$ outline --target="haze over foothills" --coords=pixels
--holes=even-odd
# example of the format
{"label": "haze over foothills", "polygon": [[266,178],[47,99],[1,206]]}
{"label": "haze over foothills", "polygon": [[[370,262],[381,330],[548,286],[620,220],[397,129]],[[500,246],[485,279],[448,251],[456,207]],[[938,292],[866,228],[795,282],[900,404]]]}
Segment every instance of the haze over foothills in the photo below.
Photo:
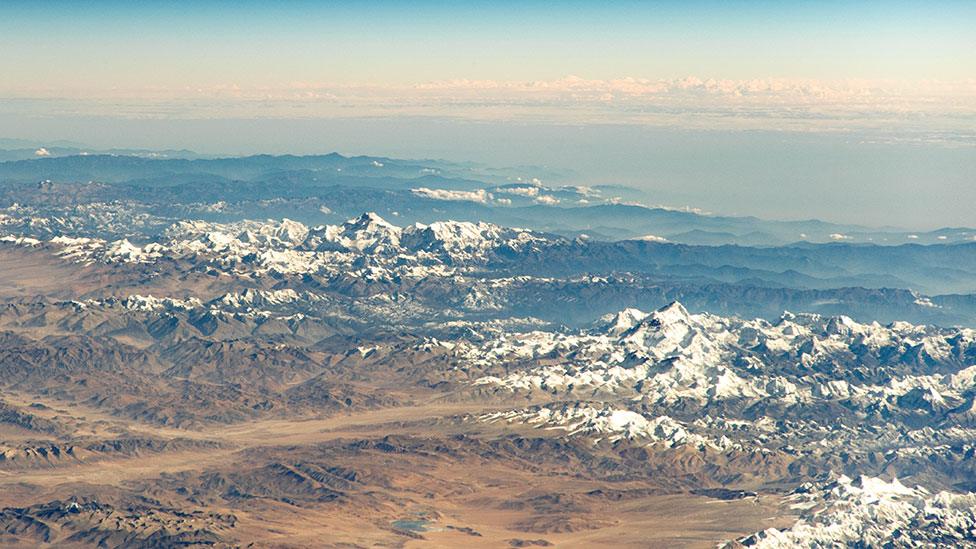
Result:
{"label": "haze over foothills", "polygon": [[418,3],[220,2],[129,3],[108,1],[27,3],[6,2],[0,28],[0,126],[5,136],[46,144],[68,139],[89,148],[191,149],[204,154],[311,153],[332,152],[471,161],[497,166],[528,166],[525,173],[555,184],[627,184],[648,192],[652,203],[730,214],[782,219],[812,218],[923,229],[974,224],[970,205],[976,198],[976,34],[970,32],[976,13],[972,2],[615,2],[608,6],[585,2],[528,2]]}

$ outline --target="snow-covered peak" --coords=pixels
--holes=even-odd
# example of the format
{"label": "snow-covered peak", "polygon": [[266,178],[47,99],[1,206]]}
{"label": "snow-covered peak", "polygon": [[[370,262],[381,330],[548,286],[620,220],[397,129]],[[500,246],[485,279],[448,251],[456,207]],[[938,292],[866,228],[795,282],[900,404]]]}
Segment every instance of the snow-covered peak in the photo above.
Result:
{"label": "snow-covered peak", "polygon": [[634,308],[627,308],[615,314],[609,314],[602,317],[600,323],[609,334],[614,335],[620,335],[630,330],[635,326],[646,318],[649,314]]}
{"label": "snow-covered peak", "polygon": [[418,223],[406,228],[404,232],[404,246],[414,250],[425,250],[429,251],[442,250],[450,252],[472,252],[485,250],[495,243],[501,231],[499,227],[484,222],[479,223],[448,221],[439,221],[427,225]]}
{"label": "snow-covered peak", "polygon": [[273,236],[282,240],[291,242],[296,244],[305,239],[309,231],[308,227],[302,223],[285,218],[272,233]]}
{"label": "snow-covered peak", "polygon": [[348,220],[344,225],[344,227],[356,230],[376,230],[376,228],[392,229],[397,228],[388,222],[378,214],[374,212],[365,212],[357,218]]}
{"label": "snow-covered peak", "polygon": [[144,247],[136,246],[126,239],[115,241],[107,244],[104,252],[107,259],[112,262],[122,262],[139,263],[148,262],[161,257],[162,251],[158,245],[150,244]]}
{"label": "snow-covered peak", "polygon": [[642,352],[658,360],[682,357],[702,367],[719,364],[728,351],[721,347],[734,339],[723,323],[708,315],[691,315],[679,302],[673,302],[645,316],[629,330],[621,334],[620,344],[634,352]]}
{"label": "snow-covered peak", "polygon": [[655,319],[662,323],[667,323],[679,321],[685,322],[690,319],[689,311],[678,301],[674,301],[653,312],[651,316]]}
{"label": "snow-covered peak", "polygon": [[401,229],[389,223],[376,213],[367,212],[338,226],[329,226],[317,228],[309,232],[305,248],[319,251],[338,250],[344,250],[373,253],[397,253],[400,248]]}

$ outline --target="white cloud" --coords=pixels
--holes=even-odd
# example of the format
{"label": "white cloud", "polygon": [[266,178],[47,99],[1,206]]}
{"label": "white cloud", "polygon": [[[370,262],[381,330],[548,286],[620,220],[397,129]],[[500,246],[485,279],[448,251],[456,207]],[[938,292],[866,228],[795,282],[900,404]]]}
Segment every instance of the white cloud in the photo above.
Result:
{"label": "white cloud", "polygon": [[601,191],[588,186],[579,186],[565,185],[560,188],[567,191],[573,192],[589,197],[598,197],[602,195]]}
{"label": "white cloud", "polygon": [[853,238],[849,236],[844,234],[838,233],[833,233],[829,235],[829,239],[836,241],[843,241],[850,240]]}
{"label": "white cloud", "polygon": [[539,195],[540,187],[534,186],[527,186],[525,187],[508,187],[495,189],[495,192],[500,193],[509,194],[527,197],[535,197]]}
{"label": "white cloud", "polygon": [[534,199],[534,202],[538,204],[549,205],[556,205],[560,203],[560,201],[558,198],[548,195],[541,195]]}
{"label": "white cloud", "polygon": [[424,187],[418,188],[410,190],[416,195],[435,200],[454,201],[467,201],[481,203],[486,203],[492,196],[483,189],[475,191],[463,191],[439,189],[431,189]]}
{"label": "white cloud", "polygon": [[38,157],[44,157],[51,156],[51,154],[46,148],[42,147],[34,151],[34,155]]}
{"label": "white cloud", "polygon": [[651,234],[646,235],[629,239],[630,240],[644,241],[651,242],[669,242],[666,238]]}

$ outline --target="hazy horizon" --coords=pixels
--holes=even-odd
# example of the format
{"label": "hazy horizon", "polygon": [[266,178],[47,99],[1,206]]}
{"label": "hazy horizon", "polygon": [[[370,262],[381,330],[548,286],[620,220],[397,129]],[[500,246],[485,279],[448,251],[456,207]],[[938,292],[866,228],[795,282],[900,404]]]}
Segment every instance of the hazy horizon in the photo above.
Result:
{"label": "hazy horizon", "polygon": [[137,5],[105,0],[84,5],[7,2],[0,25],[0,72],[0,135],[42,141],[69,139],[104,148],[185,148],[211,154],[331,152],[472,161],[498,166],[544,166],[563,175],[557,183],[630,185],[652,193],[660,204],[695,207],[721,214],[900,226],[917,229],[976,224],[970,205],[976,198],[976,37],[967,24],[976,18],[976,4],[950,1],[922,4],[906,2],[624,2],[605,7],[574,1],[557,10],[544,3],[401,4],[375,1],[353,5],[304,2]]}
{"label": "hazy horizon", "polygon": [[749,131],[672,129],[640,126],[511,124],[421,118],[293,120],[123,120],[108,118],[76,119],[76,130],[45,133],[45,124],[32,124],[33,132],[13,136],[41,143],[65,139],[96,148],[186,149],[206,155],[315,154],[330,153],[473,162],[496,168],[525,167],[525,176],[542,178],[546,183],[582,185],[623,184],[649,193],[649,205],[699,209],[714,214],[789,220],[813,219],[870,226],[894,226],[914,230],[976,225],[970,205],[976,200],[976,185],[967,184],[976,170],[976,148],[917,142],[878,142],[863,134],[808,133],[802,134],[764,130]]}

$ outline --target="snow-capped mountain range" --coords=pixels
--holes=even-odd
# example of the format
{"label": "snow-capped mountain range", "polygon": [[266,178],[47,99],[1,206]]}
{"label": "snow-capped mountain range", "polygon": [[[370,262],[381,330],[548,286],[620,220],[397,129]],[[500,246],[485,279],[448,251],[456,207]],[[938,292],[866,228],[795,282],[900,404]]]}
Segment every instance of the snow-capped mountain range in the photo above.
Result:
{"label": "snow-capped mountain range", "polygon": [[514,368],[508,375],[483,377],[475,383],[516,391],[537,389],[557,393],[590,394],[627,394],[661,406],[685,399],[702,404],[733,400],[753,403],[772,398],[784,405],[836,400],[848,406],[880,411],[893,399],[905,401],[919,393],[917,405],[948,413],[967,402],[972,395],[976,360],[976,331],[969,329],[942,329],[899,322],[886,325],[857,323],[849,318],[785,313],[778,321],[748,320],[705,314],[690,314],[680,303],[673,303],[649,314],[631,308],[604,318],[592,329],[580,333],[536,332],[492,340],[469,353],[465,360],[478,365],[494,362],[546,361],[554,364],[524,369]]}
{"label": "snow-capped mountain range", "polygon": [[[848,315],[861,320],[896,320],[951,325],[976,319],[976,302],[963,295],[929,295],[919,288],[936,287],[967,290],[971,246],[952,248],[955,261],[924,247],[857,249],[857,258],[844,246],[811,246],[782,249],[688,246],[650,240],[599,241],[582,235],[572,238],[481,222],[437,221],[396,226],[373,212],[333,225],[310,225],[289,219],[207,221],[192,217],[198,211],[172,216],[153,215],[147,205],[128,203],[81,204],[71,209],[14,205],[0,210],[0,244],[39,248],[81,264],[155,268],[212,269],[234,277],[307,275],[347,280],[347,284],[399,284],[410,281],[464,277],[466,296],[451,307],[484,313],[512,310],[519,316],[544,316],[579,325],[611,311],[646,303],[648,294],[654,294],[653,306],[678,298],[694,309],[770,318],[786,309]],[[569,309],[539,311],[563,297],[574,300]],[[540,300],[533,297],[541,292],[563,294]],[[596,292],[607,295],[598,299],[581,299]]]}
{"label": "snow-capped mountain range", "polygon": [[342,224],[312,227],[287,219],[263,222],[248,221],[226,224],[198,221],[179,221],[165,230],[160,240],[138,245],[127,239],[111,241],[87,237],[54,236],[48,240],[7,238],[10,242],[36,246],[45,243],[53,247],[58,255],[79,263],[118,263],[151,264],[163,259],[189,259],[208,262],[227,268],[236,268],[260,274],[271,272],[291,274],[342,274],[369,278],[403,276],[412,277],[451,276],[458,268],[486,264],[492,253],[505,248],[515,250],[549,241],[545,236],[525,230],[502,228],[492,224],[448,221],[397,227],[372,212]]}
{"label": "snow-capped mountain range", "polygon": [[898,472],[917,475],[931,486],[949,487],[963,481],[957,465],[976,456],[976,332],[970,329],[944,329],[898,322],[887,325],[857,323],[848,318],[786,313],[775,322],[689,313],[682,305],[674,303],[648,314],[631,308],[603,318],[584,331],[560,330],[499,333],[480,342],[454,344],[451,350],[474,391],[510,400],[550,400],[548,404],[491,413],[477,419],[487,424],[503,423],[556,432],[569,439],[587,440],[592,444],[623,444],[659,448],[692,448],[718,455],[742,453],[795,463],[792,467],[827,467],[822,471],[853,475]]}

